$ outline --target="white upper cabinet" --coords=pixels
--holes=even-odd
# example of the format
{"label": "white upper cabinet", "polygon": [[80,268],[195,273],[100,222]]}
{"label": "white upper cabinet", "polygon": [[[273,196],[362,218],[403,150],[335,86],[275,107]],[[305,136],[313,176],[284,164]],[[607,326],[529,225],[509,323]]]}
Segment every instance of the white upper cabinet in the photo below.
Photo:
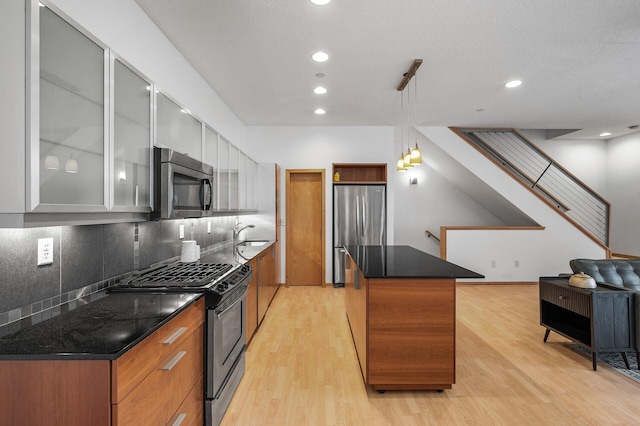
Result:
{"label": "white upper cabinet", "polygon": [[213,198],[214,210],[219,210],[219,205],[218,195],[219,191],[219,181],[218,172],[219,168],[218,161],[218,133],[209,127],[205,125],[204,150],[204,162],[207,164],[212,166],[214,170]]}
{"label": "white upper cabinet", "polygon": [[[39,7],[39,66],[32,62],[32,71],[39,72],[38,90],[32,90],[32,102],[39,103],[39,120],[31,116],[32,133],[31,148],[31,211],[77,212],[82,211],[107,211],[108,184],[105,180],[108,154],[107,102],[108,98],[108,52],[106,48],[68,23],[48,7]],[[36,92],[40,95],[34,100]]]}
{"label": "white upper cabinet", "polygon": [[230,144],[229,149],[229,210],[238,210],[239,208],[238,189],[239,191],[239,150],[234,146]]}
{"label": "white upper cabinet", "polygon": [[112,85],[113,113],[110,121],[113,127],[111,133],[112,137],[113,157],[111,180],[113,210],[132,211],[130,210],[150,211],[151,173],[150,164],[152,140],[151,136],[152,122],[152,95],[153,85],[119,58],[111,58],[113,81]]}
{"label": "white upper cabinet", "polygon": [[223,138],[219,138],[218,145],[218,178],[219,198],[218,211],[226,211],[230,210],[230,199],[229,190],[230,186],[229,158],[229,142]]}
{"label": "white upper cabinet", "polygon": [[166,95],[160,92],[156,94],[157,109],[156,130],[156,140],[155,145],[161,147],[169,148],[198,160],[202,160],[202,123],[190,114],[187,110],[180,106]]}
{"label": "white upper cabinet", "polygon": [[148,220],[151,209],[153,192],[152,150],[154,145],[170,148],[214,166],[214,198],[219,214],[234,214],[239,211],[257,210],[255,162],[171,97],[157,91],[154,83],[128,62],[74,21],[49,0],[26,1],[0,1],[0,46],[5,61],[0,82],[0,125],[3,141],[0,145],[0,156],[4,161],[6,179],[0,181],[0,227],[22,227],[138,221]]}

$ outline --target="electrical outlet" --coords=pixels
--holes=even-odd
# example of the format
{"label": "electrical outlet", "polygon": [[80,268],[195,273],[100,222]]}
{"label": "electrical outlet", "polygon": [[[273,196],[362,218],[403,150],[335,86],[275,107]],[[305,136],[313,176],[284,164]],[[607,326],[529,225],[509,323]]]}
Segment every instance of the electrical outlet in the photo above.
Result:
{"label": "electrical outlet", "polygon": [[37,264],[38,266],[52,264],[53,262],[53,254],[54,256],[53,247],[53,238],[39,238],[38,241],[38,257]]}
{"label": "electrical outlet", "polygon": [[179,225],[179,239],[184,239],[184,225],[180,224],[182,225]]}
{"label": "electrical outlet", "polygon": [[514,263],[514,267],[519,267],[520,265],[519,260],[515,260]]}
{"label": "electrical outlet", "polygon": [[495,268],[496,266],[496,260],[491,260],[491,268]]}
{"label": "electrical outlet", "polygon": [[207,234],[210,234],[211,232],[211,222],[207,222]]}

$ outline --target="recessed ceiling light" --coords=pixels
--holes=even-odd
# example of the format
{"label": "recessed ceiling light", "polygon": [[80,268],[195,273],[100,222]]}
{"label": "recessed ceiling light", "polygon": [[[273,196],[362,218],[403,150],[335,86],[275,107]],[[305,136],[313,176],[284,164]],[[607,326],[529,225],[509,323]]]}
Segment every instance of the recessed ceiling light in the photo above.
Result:
{"label": "recessed ceiling light", "polygon": [[602,137],[610,136],[611,134],[611,132],[604,132],[599,135]]}
{"label": "recessed ceiling light", "polygon": [[323,73],[317,73],[316,76],[317,78],[321,78],[325,77],[325,74]]}
{"label": "recessed ceiling light", "polygon": [[314,111],[316,115],[322,115],[326,113],[325,109],[319,108]]}
{"label": "recessed ceiling light", "polygon": [[323,94],[327,93],[327,89],[321,86],[319,86],[314,89],[314,93],[319,94]]}
{"label": "recessed ceiling light", "polygon": [[507,82],[505,85],[505,87],[510,88],[514,88],[519,86],[523,83],[522,82],[521,80],[514,80]]}
{"label": "recessed ceiling light", "polygon": [[312,55],[312,59],[317,62],[323,62],[327,61],[329,57],[325,52],[319,51]]}
{"label": "recessed ceiling light", "polygon": [[317,5],[324,5],[328,4],[331,0],[309,0],[313,3]]}

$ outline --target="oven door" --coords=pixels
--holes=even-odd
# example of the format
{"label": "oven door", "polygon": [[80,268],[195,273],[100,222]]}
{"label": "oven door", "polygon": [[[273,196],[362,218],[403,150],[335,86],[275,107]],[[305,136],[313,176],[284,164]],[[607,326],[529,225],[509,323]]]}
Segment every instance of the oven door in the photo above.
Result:
{"label": "oven door", "polygon": [[246,293],[249,287],[245,285],[243,291],[235,298],[224,301],[216,308],[207,310],[207,326],[206,383],[206,399],[218,399],[222,393],[236,363],[245,350],[246,332],[245,320],[246,316]]}

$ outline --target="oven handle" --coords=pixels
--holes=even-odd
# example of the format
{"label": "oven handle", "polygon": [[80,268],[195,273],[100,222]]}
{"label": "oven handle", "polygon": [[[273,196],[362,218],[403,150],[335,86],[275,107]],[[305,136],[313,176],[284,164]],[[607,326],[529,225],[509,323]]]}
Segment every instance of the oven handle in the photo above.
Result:
{"label": "oven handle", "polygon": [[241,296],[229,306],[227,308],[220,312],[216,312],[216,318],[219,320],[223,314],[224,314],[235,306],[235,305],[243,300],[249,290],[247,285],[247,287],[245,287]]}

